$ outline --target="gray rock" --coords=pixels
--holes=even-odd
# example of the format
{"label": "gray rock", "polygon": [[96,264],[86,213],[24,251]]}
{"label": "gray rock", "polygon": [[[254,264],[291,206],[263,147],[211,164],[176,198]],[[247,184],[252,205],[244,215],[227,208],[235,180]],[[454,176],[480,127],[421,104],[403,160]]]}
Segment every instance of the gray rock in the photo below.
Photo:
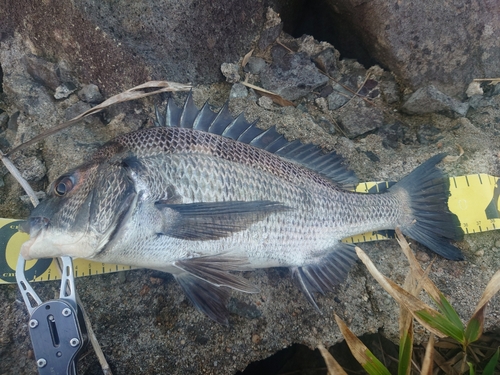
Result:
{"label": "gray rock", "polygon": [[383,123],[383,111],[377,107],[367,105],[360,97],[354,98],[336,114],[339,124],[347,137],[353,138],[374,130],[380,127]]}
{"label": "gray rock", "polygon": [[402,144],[411,144],[411,140],[410,131],[407,126],[400,122],[401,121],[396,121],[395,123],[384,125],[379,129],[378,134],[383,138],[382,143],[385,148],[399,149]]}
{"label": "gray rock", "polygon": [[[19,198],[20,200],[23,204],[31,206],[31,200],[29,196],[27,195],[21,195]],[[40,200],[44,199],[48,196],[47,195],[44,191],[37,191],[36,193],[35,191],[35,196]]]}
{"label": "gray rock", "polygon": [[382,93],[382,95],[385,101],[389,104],[393,104],[399,101],[400,99],[400,91],[397,83],[393,80],[382,80],[379,84],[380,89]]}
{"label": "gray rock", "polygon": [[327,48],[314,57],[314,60],[321,70],[331,75],[333,75],[338,69],[338,65],[339,53],[332,48]]}
{"label": "gray rock", "polygon": [[223,63],[221,66],[221,71],[224,76],[225,77],[227,82],[232,83],[240,82],[239,67],[237,64],[230,63]]}
{"label": "gray rock", "polygon": [[61,84],[61,80],[57,74],[57,65],[37,56],[33,55],[26,55],[23,59],[24,64],[26,64],[27,72],[32,76],[34,80],[49,88],[53,91],[56,91],[57,87]]}
{"label": "gray rock", "polygon": [[496,104],[494,98],[492,97],[485,97],[482,95],[474,95],[468,99],[468,101],[470,108],[476,109],[486,107],[493,106]]}
{"label": "gray rock", "polygon": [[104,99],[100,91],[98,86],[93,84],[87,84],[89,85],[84,85],[81,90],[79,90],[77,94],[80,100],[84,101],[85,102],[93,104],[97,104],[101,103]]}
{"label": "gray rock", "polygon": [[268,110],[271,110],[273,107],[273,103],[272,99],[266,96],[261,96],[258,100],[258,104],[259,106]]}
{"label": "gray rock", "polygon": [[266,13],[266,21],[263,29],[260,35],[257,45],[260,50],[264,50],[270,46],[277,39],[281,32],[283,28],[283,23],[282,23],[278,13],[274,11],[270,6]]}
{"label": "gray rock", "polygon": [[321,73],[315,65],[310,60],[305,53],[297,53],[291,54],[278,45],[273,48],[273,63],[262,72],[260,77],[263,88],[276,93],[284,98],[288,100],[295,100],[306,95],[310,92],[328,82],[328,77]]}
{"label": "gray rock", "polygon": [[403,105],[401,109],[408,114],[419,115],[434,113],[440,113],[452,118],[465,116],[469,107],[469,103],[463,103],[443,93],[431,84],[430,86],[423,87],[414,92],[406,101]]}
{"label": "gray rock", "polygon": [[334,84],[332,93],[328,95],[327,99],[328,103],[328,108],[331,110],[337,110],[348,102],[353,95],[353,94],[340,85],[338,84]]}
{"label": "gray rock", "polygon": [[266,63],[264,59],[257,57],[251,56],[253,57],[250,57],[247,63],[244,68],[244,71],[247,72],[254,74],[260,74],[261,71],[266,67]]}
{"label": "gray rock", "polygon": [[240,83],[236,83],[232,85],[231,90],[229,96],[231,98],[246,98],[248,95],[248,91],[247,87]]}
{"label": "gray rock", "polygon": [[218,81],[220,77],[220,64],[225,61],[234,61],[247,52],[252,41],[256,39],[265,21],[265,15],[268,2],[215,1],[196,3],[192,1],[182,2],[160,2],[153,0],[127,0],[114,3],[79,0],[59,4],[45,3],[39,7],[31,7],[28,0],[22,0],[4,8],[1,18],[2,35],[8,36],[17,33],[30,43],[32,47],[47,56],[57,56],[59,61],[64,60],[75,70],[77,79],[81,82],[98,82],[102,92],[106,97],[151,79],[167,79],[178,82],[204,83]]}
{"label": "gray rock", "polygon": [[[89,104],[81,101],[79,101],[74,104],[68,107],[65,111],[65,117],[66,121],[71,119],[90,109],[91,107]],[[82,121],[91,121],[89,120],[91,119],[87,118]]]}
{"label": "gray rock", "polygon": [[266,29],[262,32],[258,42],[258,47],[260,50],[264,50],[268,47],[273,43],[274,43],[280,34],[283,28],[283,24],[281,23],[277,25]]}
{"label": "gray rock", "polygon": [[360,43],[369,54],[397,76],[399,81],[415,90],[425,84],[432,84],[449,95],[463,95],[472,78],[485,77],[500,77],[500,28],[496,27],[500,22],[500,14],[495,7],[483,6],[477,1],[453,1],[449,2],[433,1],[424,3],[417,1],[391,2],[384,0],[363,1],[341,0],[330,0],[324,3],[325,11],[338,18],[330,21],[342,23],[344,33],[358,35],[361,39]]}
{"label": "gray rock", "polygon": [[68,97],[74,92],[78,89],[77,88],[73,83],[69,82],[65,83],[64,83],[56,88],[54,96],[55,99],[60,100],[58,99],[63,99]]}
{"label": "gray rock", "polygon": [[419,127],[416,134],[418,142],[423,145],[427,145],[435,143],[440,139],[442,138],[442,135],[440,130],[436,127],[430,124],[424,124]]}
{"label": "gray rock", "polygon": [[38,157],[32,156],[30,157],[18,158],[18,167],[22,172],[22,177],[28,181],[40,181],[45,175],[47,171],[46,167],[42,161]]}
{"label": "gray rock", "polygon": [[9,115],[5,112],[1,112],[0,115],[0,130],[4,130],[6,128],[9,121]]}

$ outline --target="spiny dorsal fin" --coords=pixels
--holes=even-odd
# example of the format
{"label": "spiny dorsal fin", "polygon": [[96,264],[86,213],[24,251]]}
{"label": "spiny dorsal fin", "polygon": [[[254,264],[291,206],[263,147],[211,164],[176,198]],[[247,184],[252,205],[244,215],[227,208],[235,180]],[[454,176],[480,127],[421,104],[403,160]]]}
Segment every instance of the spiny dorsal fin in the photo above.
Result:
{"label": "spiny dorsal fin", "polygon": [[264,131],[256,126],[258,120],[251,123],[246,120],[243,114],[233,117],[229,111],[227,102],[218,112],[212,111],[206,102],[200,111],[194,103],[191,92],[190,91],[182,109],[177,106],[172,99],[168,99],[165,115],[156,110],[155,126],[163,126],[189,128],[219,135],[251,145],[275,154],[279,156],[298,163],[327,177],[338,184],[351,187],[358,181],[355,174],[344,166],[344,161],[342,157],[333,152],[325,153],[320,147],[310,144],[303,144],[298,140],[289,142],[277,131],[275,126]]}

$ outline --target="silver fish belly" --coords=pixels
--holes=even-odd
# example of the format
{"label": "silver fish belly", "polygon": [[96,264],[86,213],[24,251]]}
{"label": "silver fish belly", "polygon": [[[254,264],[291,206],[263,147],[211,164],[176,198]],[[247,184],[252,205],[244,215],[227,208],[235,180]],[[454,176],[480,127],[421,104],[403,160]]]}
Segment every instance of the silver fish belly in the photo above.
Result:
{"label": "silver fish belly", "polygon": [[215,114],[206,105],[198,111],[190,94],[181,110],[170,100],[165,114],[157,113],[157,127],[138,131],[118,137],[101,148],[90,161],[58,178],[49,189],[49,198],[38,206],[30,216],[30,240],[23,245],[22,254],[27,258],[65,255],[155,269],[172,273],[194,305],[217,322],[228,324],[225,303],[229,288],[247,292],[258,291],[245,278],[230,271],[280,266],[289,267],[308,300],[316,307],[314,293],[323,293],[344,279],[356,257],[352,246],[340,242],[343,238],[364,232],[400,227],[403,232],[446,258],[461,259],[461,252],[449,243],[449,239],[459,239],[462,234],[457,219],[447,208],[447,181],[436,165],[445,155],[435,155],[384,194],[359,194],[345,189],[356,181],[354,174],[346,170],[340,157],[333,153],[325,153],[316,146],[288,141],[273,128],[263,131],[241,117],[232,118],[226,108]]}

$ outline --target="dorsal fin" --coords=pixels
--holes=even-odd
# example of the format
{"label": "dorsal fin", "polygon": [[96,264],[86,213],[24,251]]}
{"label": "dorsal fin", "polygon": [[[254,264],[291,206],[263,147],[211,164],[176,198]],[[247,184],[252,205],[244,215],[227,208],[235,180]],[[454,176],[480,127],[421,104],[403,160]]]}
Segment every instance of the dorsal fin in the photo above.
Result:
{"label": "dorsal fin", "polygon": [[298,163],[327,177],[333,181],[345,187],[352,187],[357,181],[355,174],[344,166],[344,159],[334,152],[325,153],[320,147],[312,144],[304,144],[297,140],[289,142],[277,131],[275,125],[265,131],[256,126],[258,120],[251,123],[246,120],[243,114],[233,117],[229,111],[227,102],[218,112],[212,111],[206,102],[200,111],[194,103],[191,92],[190,91],[182,109],[178,107],[170,97],[168,101],[164,115],[157,108],[155,126],[161,126],[190,128],[219,135],[251,145],[275,154],[279,156]]}

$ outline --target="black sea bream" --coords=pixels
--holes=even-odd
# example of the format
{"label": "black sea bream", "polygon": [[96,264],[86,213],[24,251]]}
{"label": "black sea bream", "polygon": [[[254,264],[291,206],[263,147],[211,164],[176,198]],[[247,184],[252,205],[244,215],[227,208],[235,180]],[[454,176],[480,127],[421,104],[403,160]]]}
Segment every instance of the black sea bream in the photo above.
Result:
{"label": "black sea bream", "polygon": [[462,234],[457,218],[447,209],[448,181],[436,166],[443,158],[443,154],[432,157],[385,193],[377,194],[354,193],[345,188],[356,182],[354,174],[344,168],[341,158],[334,153],[325,153],[317,146],[288,141],[273,128],[263,131],[240,116],[233,120],[226,107],[216,114],[206,104],[200,111],[195,107],[190,93],[182,109],[169,100],[165,114],[157,113],[156,127],[137,131],[118,137],[101,147],[88,162],[64,174],[51,184],[48,198],[32,211],[29,221],[30,240],[22,246],[22,255],[27,259],[47,257],[68,256],[154,269],[172,273],[190,300],[212,319],[227,325],[225,302],[229,288],[245,292],[258,292],[256,288],[235,271],[272,267],[288,267],[309,301],[316,307],[314,293],[323,293],[344,279],[356,257],[353,246],[340,242],[343,238],[361,233],[399,227],[403,233],[448,259],[463,259],[460,251],[449,243],[449,239],[459,239]]}

